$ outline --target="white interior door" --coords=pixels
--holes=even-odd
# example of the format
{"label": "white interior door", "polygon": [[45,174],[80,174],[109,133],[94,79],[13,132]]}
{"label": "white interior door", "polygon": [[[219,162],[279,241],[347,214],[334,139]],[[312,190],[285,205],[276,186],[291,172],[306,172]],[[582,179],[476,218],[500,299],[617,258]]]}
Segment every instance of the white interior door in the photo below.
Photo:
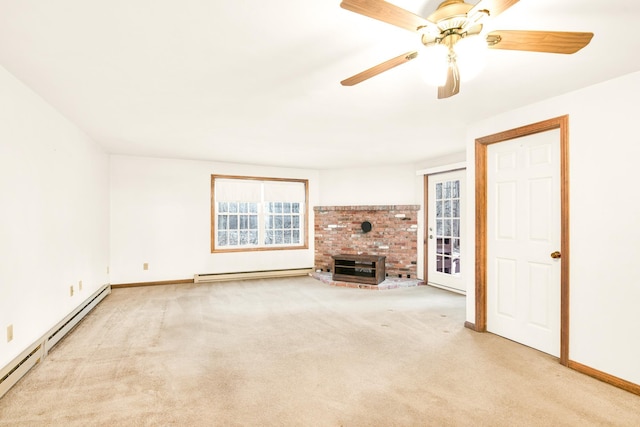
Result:
{"label": "white interior door", "polygon": [[465,169],[451,172],[429,175],[428,180],[429,189],[428,194],[428,259],[428,278],[427,282],[431,285],[462,293],[466,291],[463,275],[463,271],[466,266],[463,257],[463,248],[465,244],[465,228],[462,216],[465,192]]}
{"label": "white interior door", "polygon": [[557,129],[490,145],[487,151],[487,330],[558,357],[560,350],[560,260],[557,253],[553,259],[551,254],[560,250],[560,135]]}

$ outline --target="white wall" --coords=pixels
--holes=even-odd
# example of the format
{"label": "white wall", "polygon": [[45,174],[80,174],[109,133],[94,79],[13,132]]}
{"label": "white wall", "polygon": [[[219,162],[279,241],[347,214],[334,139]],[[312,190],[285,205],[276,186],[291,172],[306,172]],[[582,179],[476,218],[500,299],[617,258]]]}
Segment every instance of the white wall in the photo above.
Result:
{"label": "white wall", "polygon": [[[112,284],[188,279],[197,273],[212,273],[312,267],[314,258],[313,243],[313,206],[322,205],[422,204],[422,177],[416,175],[416,168],[412,164],[371,168],[320,171],[256,166],[213,162],[161,159],[114,155],[111,158],[111,241],[110,274]],[[310,233],[308,250],[210,254],[210,174],[220,174],[309,179],[310,203]],[[148,263],[150,270],[143,270],[143,263]]]}
{"label": "white wall", "polygon": [[[0,67],[0,207],[0,366],[4,366],[68,314],[100,287],[107,283],[109,212],[108,156],[84,134],[4,69]],[[14,340],[7,344],[6,331],[10,323],[14,329]],[[74,297],[70,297],[70,285],[75,287]],[[83,282],[83,291],[78,290],[79,280]]]}
{"label": "white wall", "polygon": [[[640,96],[640,72],[629,75],[500,115],[472,125],[467,133],[468,181],[474,182],[474,139],[480,137],[559,116],[569,113],[570,145],[570,245],[571,250],[570,279],[570,359],[640,385],[640,341],[637,333],[640,322],[640,264],[638,260],[640,236],[640,195],[635,187],[639,177],[640,141],[637,100]],[[467,210],[469,238],[474,240],[474,193],[470,190],[470,202]],[[474,294],[468,291],[467,306],[467,320],[475,322]],[[469,276],[468,289],[474,289],[475,278]]]}
{"label": "white wall", "polygon": [[[236,253],[211,253],[210,233],[211,229],[211,174],[309,179],[310,206],[317,204],[318,180],[316,171],[197,161],[160,159],[113,155],[111,159],[111,258],[110,271],[112,284],[189,279],[198,273],[215,273],[313,267],[313,227],[310,226],[309,249],[286,251],[263,251]],[[310,207],[309,220],[313,225],[313,211]],[[143,263],[149,263],[149,270],[143,270]]]}
{"label": "white wall", "polygon": [[327,170],[320,171],[320,206],[375,205],[398,205],[419,204],[421,197],[418,191],[420,180],[416,178],[416,170],[414,165],[407,164],[389,166]]}

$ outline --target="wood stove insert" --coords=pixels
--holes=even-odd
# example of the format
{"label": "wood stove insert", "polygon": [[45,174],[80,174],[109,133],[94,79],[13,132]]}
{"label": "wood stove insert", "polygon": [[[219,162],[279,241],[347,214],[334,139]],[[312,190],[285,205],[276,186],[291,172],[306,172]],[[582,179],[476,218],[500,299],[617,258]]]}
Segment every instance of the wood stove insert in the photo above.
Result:
{"label": "wood stove insert", "polygon": [[353,282],[377,285],[385,280],[385,264],[386,256],[374,255],[362,255],[341,254],[332,256],[332,280],[336,281]]}

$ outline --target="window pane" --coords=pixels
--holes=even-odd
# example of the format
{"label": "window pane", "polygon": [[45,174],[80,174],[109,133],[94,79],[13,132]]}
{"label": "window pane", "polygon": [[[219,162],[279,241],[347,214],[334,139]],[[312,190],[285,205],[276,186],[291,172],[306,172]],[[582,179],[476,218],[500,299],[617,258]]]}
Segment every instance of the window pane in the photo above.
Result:
{"label": "window pane", "polygon": [[283,218],[283,228],[286,229],[290,229],[292,224],[291,217],[290,215],[285,215]]}
{"label": "window pane", "polygon": [[436,204],[436,216],[437,218],[441,218],[443,215],[443,202],[441,201],[437,201]]}
{"label": "window pane", "polygon": [[278,231],[274,231],[275,244],[283,244],[284,240],[283,231],[281,230],[276,230]]}
{"label": "window pane", "polygon": [[283,212],[286,213],[290,213],[291,211],[291,203],[287,202],[283,203]]}
{"label": "window pane", "polygon": [[258,227],[258,216],[256,215],[251,215],[249,218],[249,228],[253,230],[257,229]]}
{"label": "window pane", "polygon": [[230,215],[229,218],[229,227],[227,227],[231,230],[234,230],[238,229],[238,216],[236,215]]}
{"label": "window pane", "polygon": [[249,235],[248,231],[240,231],[239,234],[239,244],[242,245],[247,245],[249,241]]}
{"label": "window pane", "polygon": [[437,183],[436,186],[436,199],[442,199],[442,183]]}
{"label": "window pane", "polygon": [[239,212],[242,213],[247,213],[248,211],[248,203],[244,202],[243,202],[239,204]]}
{"label": "window pane", "polygon": [[292,203],[292,212],[295,213],[299,213],[300,211],[300,204],[298,203]]}
{"label": "window pane", "polygon": [[282,229],[283,225],[283,217],[280,215],[276,216],[274,216],[274,228],[277,229]]}
{"label": "window pane", "polygon": [[244,230],[248,229],[248,217],[245,215],[240,215],[239,218],[239,228],[242,230]]}
{"label": "window pane", "polygon": [[439,219],[437,220],[436,221],[436,235],[441,236],[443,235],[443,220]]}
{"label": "window pane", "polygon": [[291,244],[291,230],[286,230],[282,233],[284,234],[284,239],[283,243],[287,244]]}
{"label": "window pane", "polygon": [[249,244],[254,245],[258,245],[259,241],[258,240],[258,231],[250,231],[249,234]]}
{"label": "window pane", "polygon": [[451,236],[451,220],[444,220],[444,231],[443,235],[446,236]]}
{"label": "window pane", "polygon": [[228,227],[228,215],[218,215],[218,229],[221,230],[226,230]]}
{"label": "window pane", "polygon": [[460,225],[460,220],[458,219],[453,219],[453,234],[451,234],[455,237],[460,237],[460,229],[459,231]]}
{"label": "window pane", "polygon": [[228,212],[228,204],[225,202],[219,202],[218,205],[218,211],[222,213]]}
{"label": "window pane", "polygon": [[218,231],[217,244],[219,246],[226,246],[227,244],[227,232],[225,231]]}
{"label": "window pane", "polygon": [[274,244],[274,231],[270,230],[269,229],[266,233],[265,238],[265,243],[266,245],[270,245]]}
{"label": "window pane", "polygon": [[300,243],[300,232],[297,230],[293,230],[292,233],[292,243]]}
{"label": "window pane", "polygon": [[451,201],[449,200],[445,200],[444,203],[444,217],[451,217]]}
{"label": "window pane", "polygon": [[256,203],[249,203],[249,212],[252,213],[257,213],[258,211],[258,204]]}
{"label": "window pane", "polygon": [[238,232],[236,231],[230,231],[229,234],[229,245],[233,245],[232,246],[238,245]]}
{"label": "window pane", "polygon": [[292,219],[292,227],[296,229],[299,228],[300,228],[300,218],[297,216],[293,216]]}
{"label": "window pane", "polygon": [[454,199],[456,200],[452,200],[452,216],[455,217],[460,217],[460,200],[458,199]]}
{"label": "window pane", "polygon": [[229,208],[229,212],[232,213],[237,213],[238,211],[238,204],[233,202],[229,202],[228,204]]}

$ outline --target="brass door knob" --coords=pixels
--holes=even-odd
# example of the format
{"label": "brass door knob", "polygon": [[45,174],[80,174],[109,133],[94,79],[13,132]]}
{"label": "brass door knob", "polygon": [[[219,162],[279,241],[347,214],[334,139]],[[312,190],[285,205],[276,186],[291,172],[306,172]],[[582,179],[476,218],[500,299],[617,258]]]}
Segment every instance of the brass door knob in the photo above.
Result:
{"label": "brass door knob", "polygon": [[556,251],[550,254],[551,258],[556,259],[562,258],[561,257],[561,253],[558,251]]}

